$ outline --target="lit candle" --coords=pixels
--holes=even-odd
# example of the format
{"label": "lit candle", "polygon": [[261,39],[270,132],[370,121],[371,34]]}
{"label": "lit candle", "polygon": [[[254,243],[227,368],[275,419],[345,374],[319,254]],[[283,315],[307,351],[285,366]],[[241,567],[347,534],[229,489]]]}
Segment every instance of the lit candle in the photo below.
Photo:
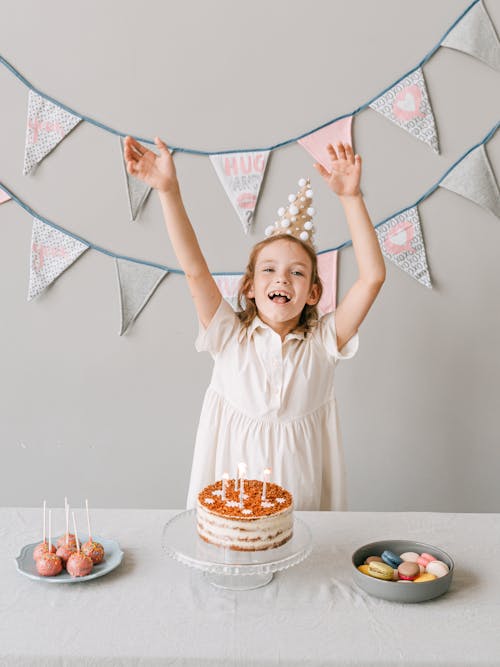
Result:
{"label": "lit candle", "polygon": [[271,471],[269,468],[265,468],[263,472],[264,476],[262,493],[261,500],[265,501],[266,499],[266,491],[267,483],[269,480],[269,478]]}
{"label": "lit candle", "polygon": [[222,476],[222,494],[221,498],[222,500],[226,500],[226,488],[227,482],[229,478],[229,475],[226,471]]}
{"label": "lit candle", "polygon": [[243,507],[244,485],[244,479],[247,467],[245,463],[242,462],[238,464],[238,469],[240,481],[240,490],[239,497],[240,507]]}

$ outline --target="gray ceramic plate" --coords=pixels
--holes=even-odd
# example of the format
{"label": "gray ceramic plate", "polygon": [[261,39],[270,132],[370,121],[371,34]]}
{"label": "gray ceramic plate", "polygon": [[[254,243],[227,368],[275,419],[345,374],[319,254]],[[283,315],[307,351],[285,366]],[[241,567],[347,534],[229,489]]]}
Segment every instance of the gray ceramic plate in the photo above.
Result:
{"label": "gray ceramic plate", "polygon": [[[371,595],[391,601],[405,603],[412,603],[430,600],[443,594],[448,590],[452,580],[454,568],[454,563],[451,557],[444,551],[434,546],[424,543],[405,540],[382,540],[365,545],[357,549],[352,556],[354,582]],[[447,564],[450,569],[448,574],[433,581],[420,583],[401,583],[393,581],[385,581],[364,574],[357,569],[369,556],[380,556],[384,550],[389,550],[398,555],[407,552],[428,553]]]}
{"label": "gray ceramic plate", "polygon": [[[102,544],[105,551],[105,559],[99,564],[94,566],[93,570],[89,575],[82,577],[71,577],[64,568],[60,575],[52,577],[43,577],[38,574],[35,563],[33,559],[33,551],[39,542],[26,545],[22,548],[19,556],[15,559],[18,571],[29,578],[50,583],[74,583],[83,582],[103,576],[107,574],[120,565],[123,557],[123,552],[117,542],[113,540],[94,536],[94,540]],[[82,536],[83,544],[88,537]]]}

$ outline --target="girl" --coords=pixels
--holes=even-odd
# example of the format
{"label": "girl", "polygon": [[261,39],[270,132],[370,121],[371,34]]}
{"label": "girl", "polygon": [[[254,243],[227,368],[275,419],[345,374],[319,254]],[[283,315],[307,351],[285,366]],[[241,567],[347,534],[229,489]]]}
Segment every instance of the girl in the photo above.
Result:
{"label": "girl", "polygon": [[205,397],[197,433],[187,503],[188,508],[194,507],[200,489],[222,477],[223,472],[236,473],[238,461],[248,463],[249,477],[260,477],[264,468],[271,467],[273,480],[292,492],[296,510],[346,510],[345,475],[334,388],[334,371],[337,360],[351,358],[358,349],[358,328],[372,305],[385,279],[385,266],[376,235],[360,192],[361,159],[349,145],[328,146],[331,162],[330,172],[318,163],[314,165],[332,191],[340,197],[350,229],[359,276],[333,313],[318,319],[316,306],[322,293],[315,253],[309,244],[285,234],[270,237],[253,248],[239,294],[245,301],[243,312],[236,314],[222,296],[209,270],[183,205],[173,160],[165,143],[155,137],[159,157],[132,138],[126,137],[124,151],[128,172],[158,191],[168,233],[180,265],[185,273],[199,319],[200,329],[196,344],[197,351],[209,351],[215,361],[211,382]]}

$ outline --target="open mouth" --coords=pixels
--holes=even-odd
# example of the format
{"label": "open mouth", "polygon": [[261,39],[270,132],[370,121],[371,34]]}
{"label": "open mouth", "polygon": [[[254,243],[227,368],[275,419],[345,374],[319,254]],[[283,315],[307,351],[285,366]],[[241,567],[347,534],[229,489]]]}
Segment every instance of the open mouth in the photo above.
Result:
{"label": "open mouth", "polygon": [[285,292],[279,291],[273,291],[268,294],[268,298],[274,302],[274,303],[278,303],[283,304],[287,303],[291,300],[289,296]]}

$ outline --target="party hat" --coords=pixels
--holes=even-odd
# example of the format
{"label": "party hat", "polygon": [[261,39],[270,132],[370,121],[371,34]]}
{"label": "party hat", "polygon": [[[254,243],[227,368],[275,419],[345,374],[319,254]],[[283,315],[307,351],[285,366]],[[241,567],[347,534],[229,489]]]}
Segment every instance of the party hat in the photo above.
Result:
{"label": "party hat", "polygon": [[266,237],[281,235],[291,235],[310,245],[314,248],[314,235],[315,231],[312,219],[315,213],[312,203],[313,191],[311,187],[309,178],[302,178],[298,181],[299,189],[297,193],[288,195],[288,205],[285,207],[280,207],[277,212],[280,219],[275,221],[274,225],[269,225],[265,230]]}

